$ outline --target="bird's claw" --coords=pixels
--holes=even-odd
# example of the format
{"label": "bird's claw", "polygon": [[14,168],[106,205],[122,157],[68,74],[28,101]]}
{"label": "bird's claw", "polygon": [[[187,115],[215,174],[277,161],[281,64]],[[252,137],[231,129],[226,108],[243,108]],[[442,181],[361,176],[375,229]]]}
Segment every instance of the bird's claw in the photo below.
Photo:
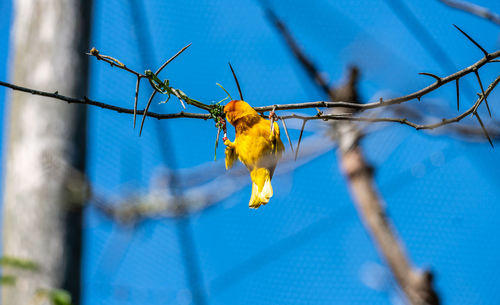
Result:
{"label": "bird's claw", "polygon": [[269,115],[269,119],[273,121],[276,121],[278,118],[274,110],[270,111]]}

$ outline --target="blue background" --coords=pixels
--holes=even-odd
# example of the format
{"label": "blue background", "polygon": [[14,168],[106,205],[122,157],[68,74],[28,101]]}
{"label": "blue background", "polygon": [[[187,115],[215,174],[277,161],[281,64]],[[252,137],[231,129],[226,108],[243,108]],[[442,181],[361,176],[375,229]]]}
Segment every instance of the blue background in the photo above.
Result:
{"label": "blue background", "polygon": [[[114,222],[91,205],[85,212],[83,278],[83,304],[403,304],[401,296],[358,217],[339,169],[333,143],[324,137],[318,145],[323,149],[294,171],[273,178],[275,194],[269,205],[255,211],[247,207],[251,189],[246,178],[245,187],[207,209],[195,213],[184,219],[152,218],[131,225]],[[494,304],[499,302],[500,230],[499,152],[481,138],[467,139],[435,133],[418,132],[400,125],[376,125],[368,128],[362,144],[368,158],[376,169],[376,181],[390,216],[413,261],[420,267],[429,267],[435,271],[437,288],[444,304]],[[214,84],[219,81],[235,97],[237,93],[227,62],[235,67],[247,102],[255,106],[325,99],[310,82],[266,17],[258,1],[188,1],[94,0],[92,44],[104,54],[112,55],[136,70],[154,69],[189,42],[194,44],[162,72],[162,76],[192,97],[209,103],[226,97],[224,92]],[[269,1],[316,64],[336,84],[350,63],[361,68],[361,94],[365,102],[407,94],[430,84],[432,80],[416,73],[429,72],[444,76],[473,63],[483,54],[452,27],[456,23],[491,52],[499,49],[499,27],[489,22],[449,8],[436,1],[323,1]],[[215,129],[212,121],[182,119],[167,121],[147,120],[142,137],[132,127],[132,116],[89,107],[88,175],[93,185],[102,194],[119,202],[123,196],[148,193],[162,169],[174,170],[183,177],[202,175],[209,181],[224,174],[222,161],[213,162]],[[135,77],[91,59],[90,98],[111,104],[131,108],[133,103]],[[9,79],[9,34],[12,21],[12,2],[0,1],[0,80]],[[448,116],[456,116],[454,86],[450,85],[426,96],[420,109],[435,111],[430,105],[439,105]],[[471,105],[479,88],[472,74],[463,80],[462,109]],[[173,98],[168,104],[159,104],[159,97],[151,108],[158,112],[177,112],[183,109]],[[498,65],[492,64],[480,71],[483,83],[489,84],[500,70]],[[494,117],[498,114],[499,90],[488,98]],[[293,143],[297,142],[301,122],[289,122]],[[500,1],[474,1],[499,13]],[[143,108],[151,91],[143,84],[139,102]],[[9,92],[0,87],[0,103],[7,110]],[[321,132],[320,124],[310,124],[305,137]],[[181,179],[182,194],[198,183]],[[219,193],[228,191],[223,183],[208,191]],[[223,156],[222,144],[217,151],[220,160]],[[481,117],[489,122],[483,108]]]}

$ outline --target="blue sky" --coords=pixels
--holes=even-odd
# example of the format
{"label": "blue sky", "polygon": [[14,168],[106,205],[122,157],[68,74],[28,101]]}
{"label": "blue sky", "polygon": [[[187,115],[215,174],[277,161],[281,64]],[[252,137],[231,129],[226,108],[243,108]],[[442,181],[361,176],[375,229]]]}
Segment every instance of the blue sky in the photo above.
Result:
{"label": "blue sky", "polygon": [[[210,208],[192,215],[187,219],[150,219],[133,226],[113,222],[91,206],[86,210],[84,266],[84,304],[189,304],[201,300],[210,304],[402,304],[394,285],[356,213],[340,171],[333,144],[324,139],[321,144],[333,147],[294,171],[273,178],[275,195],[268,205],[256,211],[248,209],[249,185]],[[413,261],[420,267],[430,267],[436,273],[436,285],[444,304],[490,304],[497,300],[500,285],[496,278],[498,271],[500,198],[498,148],[492,150],[486,141],[473,141],[415,131],[400,125],[375,125],[362,143],[365,153],[376,169],[376,181],[388,211]],[[219,82],[235,97],[237,93],[227,62],[235,67],[247,102],[255,106],[323,99],[290,54],[276,30],[270,26],[258,1],[139,1],[95,0],[92,37],[92,46],[138,70],[154,69],[189,42],[193,45],[162,72],[162,76],[194,98],[207,102],[218,101],[226,96],[215,83]],[[499,26],[447,7],[436,1],[293,1],[268,1],[323,72],[333,81],[338,81],[349,64],[358,64],[362,73],[361,94],[365,102],[407,94],[428,85],[433,81],[417,72],[431,72],[442,76],[452,73],[441,63],[447,60],[460,69],[480,60],[482,53],[451,26],[456,23],[491,52],[500,49]],[[88,175],[95,188],[111,199],[150,189],[163,167],[185,174],[192,168],[203,166],[198,175],[219,176],[224,162],[213,162],[215,130],[213,122],[183,119],[168,121],[147,120],[142,137],[132,127],[132,116],[89,107]],[[115,105],[132,108],[135,82],[134,77],[103,63],[91,60],[90,98]],[[454,86],[447,86],[423,99],[422,109],[433,110],[432,105],[441,105],[448,116],[456,116]],[[0,39],[0,78],[9,80],[8,39]],[[463,81],[471,89],[461,92],[462,108],[472,105],[479,88],[472,76]],[[2,36],[8,38],[11,1],[3,1],[0,7]],[[155,112],[179,112],[182,106],[173,99],[167,104],[158,104],[159,98],[152,107]],[[484,84],[498,75],[499,67],[492,65],[480,71]],[[435,58],[436,49],[421,43],[428,33],[448,59]],[[489,99],[493,115],[498,113],[499,93],[493,93]],[[500,12],[500,2],[476,1],[496,12]],[[293,143],[297,143],[299,123],[290,122]],[[144,106],[150,92],[143,85],[139,104]],[[306,138],[321,130],[312,125],[304,134]],[[4,106],[8,94],[0,87],[0,99]],[[212,192],[225,192],[230,186],[218,185]],[[222,144],[218,150],[218,159],[223,160]],[[416,28],[410,21],[412,15],[419,23]]]}

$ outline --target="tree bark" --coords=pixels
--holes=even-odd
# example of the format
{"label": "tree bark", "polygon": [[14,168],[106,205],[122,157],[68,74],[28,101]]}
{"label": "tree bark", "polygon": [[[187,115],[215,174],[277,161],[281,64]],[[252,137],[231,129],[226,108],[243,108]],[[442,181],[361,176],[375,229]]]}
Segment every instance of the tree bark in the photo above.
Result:
{"label": "tree bark", "polygon": [[[3,270],[10,273],[16,272],[16,286],[2,286],[2,304],[17,305],[32,304],[38,290],[66,289],[73,295],[74,303],[78,303],[80,288],[81,224],[83,202],[85,198],[84,185],[81,174],[84,170],[86,106],[60,104],[43,97],[13,92],[10,106],[8,147],[5,177],[3,223],[3,254],[32,261],[39,265],[40,271],[19,273],[14,270]],[[15,15],[12,34],[13,54],[13,81],[20,85],[55,91],[72,96],[83,96],[87,90],[87,60],[83,57],[88,48],[91,1],[67,0],[16,0],[14,7]]]}

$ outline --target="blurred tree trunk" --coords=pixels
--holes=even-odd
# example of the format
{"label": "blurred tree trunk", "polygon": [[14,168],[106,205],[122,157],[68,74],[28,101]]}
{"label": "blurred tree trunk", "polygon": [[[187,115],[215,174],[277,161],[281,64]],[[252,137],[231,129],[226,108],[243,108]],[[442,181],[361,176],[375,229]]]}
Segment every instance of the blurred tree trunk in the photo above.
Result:
{"label": "blurred tree trunk", "polygon": [[[85,198],[83,179],[85,149],[86,107],[65,104],[42,97],[13,92],[10,108],[8,149],[6,163],[3,214],[3,255],[34,261],[41,267],[37,272],[16,273],[16,286],[2,286],[2,304],[17,305],[33,304],[38,289],[49,291],[55,289],[65,289],[72,294],[74,303],[78,303],[80,291],[80,271],[82,208]],[[16,0],[14,4],[14,21],[11,41],[13,45],[11,66],[13,70],[13,82],[19,85],[52,91],[71,96],[84,96],[87,90],[87,61],[84,54],[88,49],[91,1],[79,0]]]}

